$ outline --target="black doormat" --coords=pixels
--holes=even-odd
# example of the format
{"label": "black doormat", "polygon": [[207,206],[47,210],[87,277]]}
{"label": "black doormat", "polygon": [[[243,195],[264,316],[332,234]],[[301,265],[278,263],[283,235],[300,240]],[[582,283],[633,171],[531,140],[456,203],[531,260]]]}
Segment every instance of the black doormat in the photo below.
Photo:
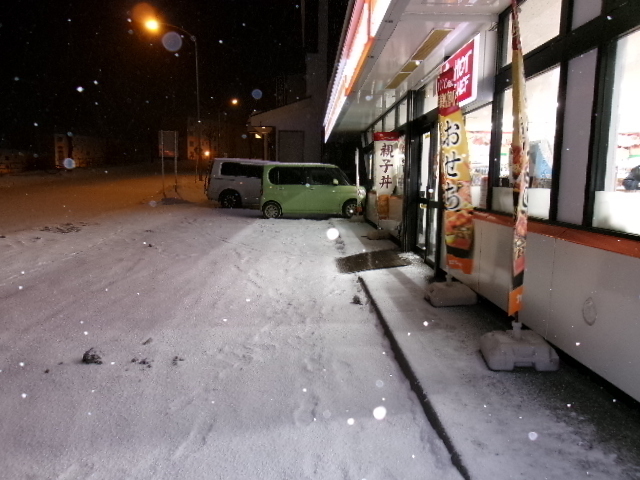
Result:
{"label": "black doormat", "polygon": [[388,250],[383,250],[379,251],[369,252],[349,256],[336,259],[336,264],[340,273],[352,273],[362,271],[379,269],[405,266],[411,264],[399,256],[397,252]]}

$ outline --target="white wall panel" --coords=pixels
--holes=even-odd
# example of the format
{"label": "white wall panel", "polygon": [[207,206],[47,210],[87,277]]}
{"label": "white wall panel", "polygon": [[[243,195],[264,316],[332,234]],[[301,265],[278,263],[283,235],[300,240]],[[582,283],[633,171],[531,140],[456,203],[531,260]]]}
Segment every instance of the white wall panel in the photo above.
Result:
{"label": "white wall panel", "polygon": [[[564,351],[597,373],[635,398],[640,400],[640,285],[637,274],[640,269],[640,259],[557,240],[552,289],[548,339]],[[596,319],[592,326],[586,321],[590,319]],[[590,300],[593,306],[587,305]]]}
{"label": "white wall panel", "polygon": [[480,260],[475,267],[478,273],[478,293],[491,301],[502,309],[506,310],[508,305],[508,289],[511,282],[512,234],[513,230],[508,227],[481,221],[475,221],[476,225],[485,224],[480,227],[482,233],[479,244],[479,256]]}
{"label": "white wall panel", "polygon": [[544,337],[547,336],[548,328],[549,308],[551,296],[552,278],[554,267],[555,245],[556,239],[542,235],[529,233],[527,237],[526,266],[524,278],[524,286],[523,307],[519,316],[520,321]]}
{"label": "white wall panel", "polygon": [[[521,321],[562,350],[640,402],[640,283],[637,278],[640,271],[640,259],[580,245],[530,232],[528,237],[523,308],[520,314]],[[465,275],[453,270],[455,276],[506,312],[511,278],[511,252],[512,228],[476,219],[476,243],[473,274]]]}

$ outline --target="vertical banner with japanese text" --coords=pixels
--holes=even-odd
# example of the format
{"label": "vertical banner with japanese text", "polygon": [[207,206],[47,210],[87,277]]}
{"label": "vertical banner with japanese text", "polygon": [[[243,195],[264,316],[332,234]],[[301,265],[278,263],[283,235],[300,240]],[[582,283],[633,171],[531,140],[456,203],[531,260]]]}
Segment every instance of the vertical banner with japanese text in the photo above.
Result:
{"label": "vertical banner with japanese text", "polygon": [[445,241],[447,253],[447,264],[449,268],[458,269],[469,275],[473,269],[472,251],[473,243],[473,219],[472,215],[470,162],[463,116],[457,100],[457,88],[454,78],[454,69],[450,68],[439,75],[437,82],[439,113],[440,139],[440,152],[444,203]]}
{"label": "vertical banner with japanese text", "polygon": [[527,198],[529,179],[529,158],[528,123],[526,109],[526,95],[524,66],[518,18],[518,8],[516,0],[512,0],[512,44],[513,54],[512,59],[513,131],[511,149],[511,176],[515,181],[513,190],[515,210],[515,223],[513,241],[512,285],[508,305],[508,315],[515,316],[522,306],[523,284],[524,279],[528,208],[527,203]]}
{"label": "vertical banner with japanese text", "polygon": [[374,145],[375,153],[374,160],[375,164],[374,169],[375,188],[377,197],[377,211],[379,220],[385,220],[389,218],[389,196],[394,193],[397,182],[396,162],[401,160],[398,155],[399,134],[394,132],[374,132]]}

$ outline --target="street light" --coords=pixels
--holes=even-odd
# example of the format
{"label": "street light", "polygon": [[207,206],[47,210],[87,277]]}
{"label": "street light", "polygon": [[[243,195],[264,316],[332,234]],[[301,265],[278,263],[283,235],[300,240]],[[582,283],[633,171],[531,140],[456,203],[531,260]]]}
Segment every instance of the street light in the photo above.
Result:
{"label": "street light", "polygon": [[196,161],[196,175],[197,173],[201,182],[203,179],[202,172],[200,168],[202,152],[201,135],[200,101],[199,82],[199,73],[198,50],[197,40],[195,36],[181,27],[157,21],[156,19],[149,19],[144,24],[147,29],[153,31],[158,31],[161,25],[175,29],[180,31],[187,35],[194,44],[195,56],[196,89],[197,113],[197,118],[198,154]]}

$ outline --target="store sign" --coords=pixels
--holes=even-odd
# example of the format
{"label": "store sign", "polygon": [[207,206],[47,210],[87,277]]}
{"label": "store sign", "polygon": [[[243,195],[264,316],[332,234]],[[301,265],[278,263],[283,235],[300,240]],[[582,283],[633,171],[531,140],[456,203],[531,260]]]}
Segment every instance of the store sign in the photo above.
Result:
{"label": "store sign", "polygon": [[176,158],[178,150],[178,131],[159,131],[159,139],[158,143],[159,149],[159,157],[169,157]]}
{"label": "store sign", "polygon": [[441,68],[441,74],[453,68],[454,75],[453,80],[456,86],[458,103],[461,107],[472,102],[477,98],[479,51],[479,34],[459,50],[444,63]]}
{"label": "store sign", "polygon": [[374,170],[375,188],[377,199],[377,211],[379,220],[384,220],[389,218],[389,200],[395,189],[397,184],[397,173],[398,165],[402,160],[399,150],[399,134],[394,132],[374,132]]}

